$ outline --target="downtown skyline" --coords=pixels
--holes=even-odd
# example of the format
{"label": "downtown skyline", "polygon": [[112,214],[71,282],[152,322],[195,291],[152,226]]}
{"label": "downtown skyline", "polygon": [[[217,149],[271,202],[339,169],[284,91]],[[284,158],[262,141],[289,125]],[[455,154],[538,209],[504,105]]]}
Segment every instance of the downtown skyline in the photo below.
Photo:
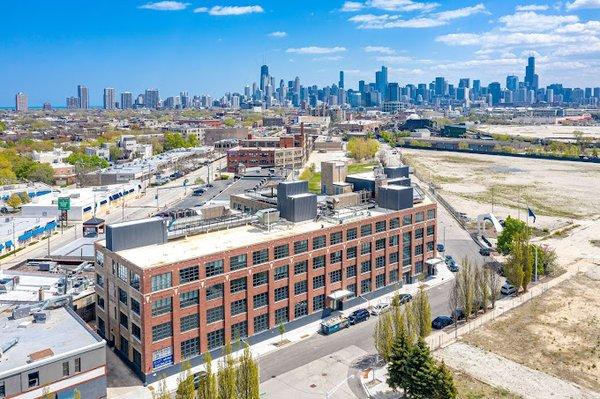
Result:
{"label": "downtown skyline", "polygon": [[[219,97],[226,92],[235,92],[256,80],[255,65],[268,64],[273,74],[287,80],[299,75],[304,84],[323,86],[336,82],[339,71],[344,70],[347,87],[357,87],[359,80],[372,80],[373,71],[383,65],[388,66],[390,80],[402,84],[433,81],[439,75],[456,82],[463,77],[503,82],[507,74],[522,75],[522,67],[530,54],[536,55],[542,87],[559,81],[570,87],[596,87],[600,81],[595,71],[600,65],[600,1],[580,0],[550,5],[512,1],[503,3],[462,1],[432,3],[403,0],[373,0],[365,2],[303,2],[302,6],[257,0],[255,5],[218,7],[198,2],[183,3],[173,2],[148,3],[133,1],[76,7],[59,1],[51,5],[26,2],[4,4],[8,22],[2,29],[6,39],[0,47],[7,60],[0,67],[0,106],[11,106],[16,92],[27,92],[30,106],[41,106],[46,100],[57,106],[64,106],[65,96],[74,95],[73,88],[83,83],[90,89],[90,106],[102,106],[103,88],[114,87],[117,93],[128,91],[136,94],[152,86],[169,96],[185,91]],[[62,20],[80,17],[86,22],[75,29],[57,29]],[[40,21],[47,16],[55,18],[56,27],[50,28]],[[15,22],[25,14],[35,23],[23,26]],[[113,12],[110,26],[102,25],[99,18]],[[306,29],[306,18],[314,22]]]}

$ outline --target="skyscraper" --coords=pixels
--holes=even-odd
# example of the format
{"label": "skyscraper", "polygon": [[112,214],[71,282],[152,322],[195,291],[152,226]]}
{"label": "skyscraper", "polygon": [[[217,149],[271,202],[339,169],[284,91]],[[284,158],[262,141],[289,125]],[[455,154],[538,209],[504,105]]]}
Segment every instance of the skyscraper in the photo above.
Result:
{"label": "skyscraper", "polygon": [[461,78],[459,82],[459,88],[470,88],[470,78]]}
{"label": "skyscraper", "polygon": [[89,92],[87,87],[83,85],[78,85],[77,87],[78,101],[78,108],[83,109],[88,109],[89,107]]}
{"label": "skyscraper", "polygon": [[22,92],[18,92],[15,96],[15,111],[20,112],[24,112],[28,110],[28,99],[27,95]]}
{"label": "skyscraper", "polygon": [[538,90],[538,76],[535,72],[535,57],[531,55],[528,59],[528,64],[525,70],[525,78],[524,82],[526,87],[532,90]]}
{"label": "skyscraper", "polygon": [[133,104],[133,100],[132,93],[130,92],[124,92],[122,93],[121,94],[121,109],[128,109],[132,108]]}
{"label": "skyscraper", "polygon": [[446,94],[445,89],[446,85],[445,78],[443,77],[436,77],[435,80],[435,95],[438,96],[443,96]]}
{"label": "skyscraper", "polygon": [[493,82],[489,84],[488,89],[489,93],[491,97],[491,105],[496,105],[500,103],[501,93],[501,87],[500,83],[497,82]]}
{"label": "skyscraper", "polygon": [[144,100],[144,107],[152,109],[154,109],[158,108],[159,100],[159,93],[157,89],[148,89],[145,91]]}
{"label": "skyscraper", "polygon": [[265,90],[265,86],[269,84],[269,69],[267,65],[262,65],[261,67],[260,80],[260,90],[264,92]]}
{"label": "skyscraper", "polygon": [[339,74],[339,81],[338,85],[340,89],[344,89],[344,71],[340,71]]}
{"label": "skyscraper", "polygon": [[382,97],[385,97],[387,89],[388,81],[388,71],[387,67],[383,66],[382,65],[381,70],[382,71],[377,71],[376,74],[376,80],[375,84],[376,86],[376,90],[380,93]]}
{"label": "skyscraper", "polygon": [[104,109],[109,110],[113,110],[115,107],[115,89],[113,88],[105,88],[104,90],[103,101],[103,105]]}
{"label": "skyscraper", "polygon": [[506,88],[511,91],[517,91],[518,87],[519,79],[517,76],[513,75],[509,75],[506,79]]}

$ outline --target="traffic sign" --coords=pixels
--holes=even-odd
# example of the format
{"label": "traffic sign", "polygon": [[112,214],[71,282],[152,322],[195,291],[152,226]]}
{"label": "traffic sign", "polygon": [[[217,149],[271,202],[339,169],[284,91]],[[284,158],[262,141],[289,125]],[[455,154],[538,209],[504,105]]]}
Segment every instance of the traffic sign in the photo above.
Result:
{"label": "traffic sign", "polygon": [[58,201],[58,210],[65,211],[69,211],[70,209],[70,197],[59,197],[57,203]]}

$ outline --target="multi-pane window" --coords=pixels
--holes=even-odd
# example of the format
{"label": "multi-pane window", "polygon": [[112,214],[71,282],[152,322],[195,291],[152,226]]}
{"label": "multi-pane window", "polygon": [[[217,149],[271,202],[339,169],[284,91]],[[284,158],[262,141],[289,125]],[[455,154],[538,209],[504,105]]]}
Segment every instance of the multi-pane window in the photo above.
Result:
{"label": "multi-pane window", "polygon": [[371,262],[370,260],[366,260],[361,263],[361,273],[367,273],[371,271]]}
{"label": "multi-pane window", "polygon": [[224,318],[224,308],[223,306],[219,306],[207,310],[207,323],[211,323],[225,319]]}
{"label": "multi-pane window", "polygon": [[389,273],[389,283],[393,283],[398,282],[399,278],[399,275],[398,270],[391,270]]}
{"label": "multi-pane window", "polygon": [[246,277],[242,277],[237,279],[231,280],[230,285],[230,293],[234,294],[238,292],[245,291],[247,287],[247,279]]}
{"label": "multi-pane window", "polygon": [[386,259],[384,255],[380,256],[375,259],[375,267],[377,268],[381,268],[385,267],[386,261]]}
{"label": "multi-pane window", "polygon": [[330,272],[330,281],[333,283],[341,281],[342,277],[342,271],[341,269],[339,270],[335,270]]}
{"label": "multi-pane window", "polygon": [[295,275],[299,274],[306,273],[308,268],[308,262],[307,260],[303,260],[296,263],[295,262],[294,269],[294,273]]}
{"label": "multi-pane window", "polygon": [[390,229],[395,229],[400,227],[399,217],[398,219],[397,217],[395,218],[390,219],[389,226]]}
{"label": "multi-pane window", "polygon": [[262,271],[264,272],[259,272],[254,274],[253,277],[253,286],[255,287],[269,283],[268,282],[268,271]]}
{"label": "multi-pane window", "polygon": [[127,291],[125,291],[119,287],[118,290],[119,301],[124,304],[127,305],[128,300],[128,296],[126,292]]}
{"label": "multi-pane window", "polygon": [[325,296],[324,294],[320,294],[313,297],[313,311],[315,311],[320,310],[324,308],[325,300]]}
{"label": "multi-pane window", "polygon": [[219,298],[222,298],[224,293],[224,284],[222,283],[218,283],[220,284],[215,284],[211,286],[206,289],[206,298],[207,300],[211,300]]}
{"label": "multi-pane window", "polygon": [[372,226],[371,224],[361,225],[361,237],[367,236],[371,234],[372,234]]}
{"label": "multi-pane window", "polygon": [[133,323],[131,323],[131,332],[133,336],[139,340],[141,340],[141,331],[140,327]]}
{"label": "multi-pane window", "polygon": [[431,209],[427,211],[427,219],[430,220],[435,218],[436,217],[435,213],[436,213],[434,209]]}
{"label": "multi-pane window", "polygon": [[243,299],[242,299],[231,302],[231,315],[234,316],[239,314],[244,313],[247,311],[247,303],[245,298]]}
{"label": "multi-pane window", "polygon": [[346,289],[352,293],[352,294],[348,296],[348,298],[352,298],[356,296],[356,284],[350,284],[345,288],[348,288]]}
{"label": "multi-pane window", "polygon": [[423,261],[416,261],[415,264],[415,273],[418,274],[422,273],[423,269]]}
{"label": "multi-pane window", "polygon": [[130,303],[130,307],[133,312],[138,315],[142,314],[141,313],[141,307],[139,302],[133,298],[131,298]]}
{"label": "multi-pane window", "polygon": [[371,291],[371,279],[365,279],[361,281],[361,294],[367,293]]}
{"label": "multi-pane window", "polygon": [[350,228],[352,229],[348,229],[346,233],[346,239],[348,240],[352,240],[357,238],[357,228]]}
{"label": "multi-pane window", "polygon": [[335,232],[330,234],[330,245],[333,245],[338,244],[342,242],[342,233],[340,230],[339,232]]}
{"label": "multi-pane window", "polygon": [[161,340],[172,336],[172,323],[170,322],[166,322],[152,327],[152,338],[153,342],[156,342]]}
{"label": "multi-pane window", "polygon": [[410,245],[412,239],[411,236],[411,232],[406,232],[404,233],[403,234],[403,245],[406,246],[407,244]]}
{"label": "multi-pane window", "polygon": [[195,329],[198,329],[199,325],[199,316],[197,313],[193,314],[181,317],[180,322],[180,331],[183,332]]}
{"label": "multi-pane window", "polygon": [[199,292],[198,290],[194,290],[192,291],[184,292],[180,293],[180,308],[183,308],[191,306],[198,305],[199,303]]}
{"label": "multi-pane window", "polygon": [[255,334],[266,330],[270,327],[268,323],[269,319],[268,314],[263,314],[254,317],[254,332]]}
{"label": "multi-pane window", "polygon": [[383,221],[379,221],[375,223],[375,230],[378,234],[378,232],[382,232],[386,230],[386,222],[384,219]]}
{"label": "multi-pane window", "polygon": [[313,269],[316,269],[321,268],[325,266],[325,255],[321,255],[313,258]]}
{"label": "multi-pane window", "polygon": [[423,228],[419,228],[415,230],[415,239],[422,239],[423,237],[424,230]]}
{"label": "multi-pane window", "polygon": [[151,307],[152,309],[152,316],[154,317],[171,312],[172,310],[172,298],[170,297],[165,297],[167,298],[162,298],[157,300],[153,302]]}
{"label": "multi-pane window", "polygon": [[427,250],[428,252],[432,252],[434,248],[434,242],[432,241],[428,241],[426,245],[427,245]]}
{"label": "multi-pane window", "polygon": [[319,237],[314,237],[312,243],[313,241],[313,250],[324,248],[326,244],[326,237],[324,236],[317,236]]}
{"label": "multi-pane window", "polygon": [[423,245],[421,244],[419,244],[415,246],[415,255],[418,256],[423,254]]}
{"label": "multi-pane window", "polygon": [[235,339],[244,338],[248,336],[248,325],[246,320],[244,320],[231,326],[231,337]]}
{"label": "multi-pane window", "polygon": [[181,357],[184,359],[188,359],[193,357],[199,355],[200,351],[200,342],[198,337],[195,337],[181,342]]}
{"label": "multi-pane window", "polygon": [[399,259],[398,252],[393,252],[389,254],[389,263],[392,264],[397,263]]}
{"label": "multi-pane window", "polygon": [[288,322],[289,318],[289,311],[288,307],[282,307],[284,308],[276,309],[275,314],[275,323],[277,324],[284,323]]}
{"label": "multi-pane window", "polygon": [[412,214],[408,214],[403,216],[403,226],[411,225],[412,223]]}
{"label": "multi-pane window", "polygon": [[274,277],[275,280],[279,280],[284,279],[289,277],[289,267],[288,265],[284,265],[279,267],[275,268]]}
{"label": "multi-pane window", "polygon": [[424,212],[419,212],[415,213],[415,223],[418,223],[424,221]]}
{"label": "multi-pane window", "polygon": [[308,240],[302,240],[294,242],[294,253],[297,254],[303,253],[308,251]]}
{"label": "multi-pane window", "polygon": [[261,249],[263,250],[254,251],[252,254],[252,259],[253,265],[256,265],[264,263],[268,261],[269,260],[269,256],[268,249]]}
{"label": "multi-pane window", "polygon": [[68,362],[63,362],[62,366],[63,370],[63,376],[68,376],[70,373],[69,366],[69,362],[67,361]]}
{"label": "multi-pane window", "polygon": [[129,327],[128,316],[122,312],[119,312],[120,316],[119,318],[120,322],[120,325],[126,329],[130,328]]}
{"label": "multi-pane window", "polygon": [[351,265],[353,266],[348,266],[346,269],[346,277],[354,277],[356,276],[356,272],[357,270],[356,265]]}
{"label": "multi-pane window", "polygon": [[399,236],[397,235],[393,235],[388,238],[388,245],[391,246],[398,246],[399,244]]}
{"label": "multi-pane window", "polygon": [[407,266],[411,264],[412,254],[411,248],[410,246],[407,246],[403,247],[403,266]]}
{"label": "multi-pane window", "polygon": [[257,294],[253,296],[253,305],[254,309],[257,309],[268,305],[268,301],[269,297],[267,292],[263,293]]}
{"label": "multi-pane window", "polygon": [[99,266],[103,267],[104,265],[104,255],[102,252],[98,251],[96,251],[96,262]]}
{"label": "multi-pane window", "polygon": [[323,275],[313,276],[313,289],[315,289],[323,287],[325,284],[325,276]]}
{"label": "multi-pane window", "polygon": [[224,334],[224,329],[220,329],[215,331],[207,333],[207,345],[209,350],[215,349],[223,346],[225,342],[224,339],[225,335]]}
{"label": "multi-pane window", "polygon": [[297,303],[296,303],[294,307],[294,317],[297,318],[304,316],[308,314],[308,305],[307,301],[301,301]]}
{"label": "multi-pane window", "polygon": [[385,286],[385,274],[380,274],[378,275],[377,275],[375,280],[376,284],[376,289],[383,288],[381,287]]}
{"label": "multi-pane window", "polygon": [[128,281],[128,271],[127,267],[118,263],[116,265],[117,273],[117,277],[122,281],[127,283]]}
{"label": "multi-pane window", "polygon": [[241,254],[239,255],[230,257],[230,270],[233,271],[241,269],[246,267],[247,265],[247,258],[246,254]]}
{"label": "multi-pane window", "polygon": [[105,302],[104,298],[99,295],[96,295],[96,303],[99,308],[104,309],[105,307]]}
{"label": "multi-pane window", "polygon": [[276,259],[280,259],[289,256],[289,245],[285,244],[284,245],[280,245],[275,247],[274,250],[274,258]]}
{"label": "multi-pane window", "polygon": [[171,272],[167,272],[169,273],[158,274],[160,275],[155,275],[151,277],[151,290],[152,292],[157,291],[168,288],[170,288],[172,283],[172,276]]}
{"label": "multi-pane window", "polygon": [[365,255],[366,254],[371,253],[371,242],[364,242],[362,243],[361,244],[361,255]]}
{"label": "multi-pane window", "polygon": [[381,239],[376,240],[375,245],[375,250],[381,250],[385,248],[386,244],[386,240],[385,238],[381,238]]}
{"label": "multi-pane window", "polygon": [[197,266],[194,266],[186,268],[180,270],[179,272],[180,280],[180,284],[189,283],[187,282],[195,281],[199,279],[199,267]]}
{"label": "multi-pane window", "polygon": [[205,263],[205,267],[206,273],[206,277],[210,277],[225,273],[224,272],[224,263],[222,259],[213,261]]}
{"label": "multi-pane window", "polygon": [[297,295],[302,294],[307,292],[308,288],[307,280],[301,280],[303,281],[296,282],[294,285],[294,294]]}
{"label": "multi-pane window", "polygon": [[104,277],[99,274],[96,274],[96,285],[98,285],[100,287],[104,287]]}
{"label": "multi-pane window", "polygon": [[434,225],[430,225],[428,226],[427,227],[427,236],[433,236],[435,233],[435,227]]}
{"label": "multi-pane window", "polygon": [[139,291],[141,282],[140,275],[132,271],[130,271],[130,286],[135,289]]}
{"label": "multi-pane window", "polygon": [[337,251],[330,253],[330,262],[331,264],[338,263],[342,261],[342,251],[340,250],[338,251]]}
{"label": "multi-pane window", "polygon": [[346,249],[346,259],[352,259],[356,258],[357,254],[357,247],[351,247]]}
{"label": "multi-pane window", "polygon": [[274,298],[275,302],[283,300],[288,298],[289,297],[289,293],[288,286],[283,286],[285,287],[280,287],[275,289],[274,292]]}

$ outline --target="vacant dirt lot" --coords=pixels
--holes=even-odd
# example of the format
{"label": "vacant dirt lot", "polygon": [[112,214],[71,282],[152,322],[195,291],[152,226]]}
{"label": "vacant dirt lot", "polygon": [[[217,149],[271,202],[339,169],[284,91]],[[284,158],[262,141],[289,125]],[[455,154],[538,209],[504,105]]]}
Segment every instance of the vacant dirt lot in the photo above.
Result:
{"label": "vacant dirt lot", "polygon": [[529,138],[558,138],[573,137],[573,131],[581,131],[586,136],[598,139],[600,138],[600,126],[574,126],[552,125],[491,125],[480,125],[477,129],[493,134],[507,134],[511,136],[519,136]]}
{"label": "vacant dirt lot", "polygon": [[473,218],[482,213],[488,213],[492,211],[499,217],[505,218],[509,214],[515,217],[519,215],[525,220],[527,206],[531,207],[538,217],[535,226],[553,229],[563,225],[568,219],[584,219],[592,215],[600,215],[600,187],[597,183],[600,179],[600,165],[571,162],[525,159],[510,157],[417,150],[402,149],[400,154],[425,180],[432,180],[446,199],[458,210]]}
{"label": "vacant dirt lot", "polygon": [[580,273],[560,286],[556,287],[487,325],[466,336],[464,340],[468,343],[498,354],[506,358],[562,379],[567,380],[596,391],[600,391],[600,296],[598,292],[600,277],[598,269],[585,273]]}
{"label": "vacant dirt lot", "polygon": [[490,386],[474,378],[467,374],[457,370],[453,370],[454,378],[458,393],[458,399],[518,399],[522,397],[511,393],[503,389]]}

